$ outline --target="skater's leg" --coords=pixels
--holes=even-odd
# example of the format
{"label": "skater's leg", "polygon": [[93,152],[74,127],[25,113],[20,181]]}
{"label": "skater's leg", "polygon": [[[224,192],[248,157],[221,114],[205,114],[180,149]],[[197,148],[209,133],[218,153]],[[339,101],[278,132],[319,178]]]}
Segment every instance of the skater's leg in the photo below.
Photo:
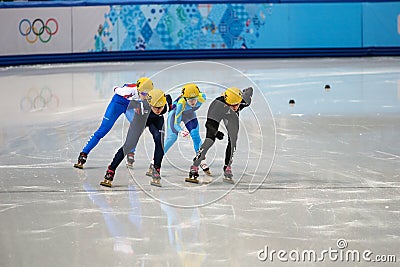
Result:
{"label": "skater's leg", "polygon": [[124,157],[123,147],[121,147],[114,156],[114,157],[110,165],[111,169],[115,171],[121,162],[123,161]]}
{"label": "skater's leg", "polygon": [[206,155],[209,149],[213,146],[214,142],[215,141],[210,138],[206,138],[196,155],[196,156],[193,161],[193,165],[198,167],[201,163],[206,157]]}
{"label": "skater's leg", "polygon": [[151,172],[151,176],[152,180],[149,184],[156,186],[161,186],[160,179],[161,181],[160,171],[162,160],[164,156],[163,139],[164,141],[164,118],[162,117],[156,117],[158,118],[154,118],[149,122],[148,123],[149,129],[153,137],[154,145],[154,164],[152,167],[150,164]]}
{"label": "skater's leg", "polygon": [[196,156],[193,161],[193,165],[197,167],[199,166],[202,160],[204,160],[208,151],[213,145],[215,141],[215,136],[218,130],[219,125],[220,124],[213,120],[207,120],[206,125],[206,138],[200,148],[197,152]]}
{"label": "skater's leg", "polygon": [[153,137],[154,145],[155,145],[154,154],[154,164],[155,168],[161,168],[161,164],[163,159],[164,154],[163,143],[164,136],[163,132],[164,132],[163,128],[164,124],[164,118],[162,117],[158,117],[154,119],[153,119],[151,123],[149,125],[149,129]]}
{"label": "skater's leg", "polygon": [[129,127],[125,142],[123,146],[123,152],[125,156],[129,153],[134,153],[136,147],[140,137],[144,130],[146,126],[147,117],[143,116],[135,116]]}
{"label": "skater's leg", "polygon": [[234,117],[232,116],[229,121],[224,121],[226,127],[228,132],[228,144],[225,153],[225,164],[223,168],[224,174],[224,181],[230,183],[234,183],[233,178],[232,180],[233,176],[231,166],[233,160],[233,156],[236,149],[236,145],[238,134],[239,126],[239,122],[238,117]]}
{"label": "skater's leg", "polygon": [[228,142],[225,153],[225,166],[229,166],[232,164],[233,158],[234,153],[236,149],[236,145],[238,136],[239,126],[239,121],[237,116],[232,116],[229,121],[224,121],[226,127],[228,132]]}
{"label": "skater's leg", "polygon": [[197,152],[199,149],[201,145],[201,140],[199,130],[199,124],[197,119],[196,117],[188,121],[185,121],[185,125],[187,129],[190,133],[191,139],[192,137],[195,152]]}
{"label": "skater's leg", "polygon": [[115,172],[119,164],[120,164],[124,157],[123,148],[121,147],[114,156],[114,157],[111,164],[108,167],[106,171],[106,173],[104,177],[104,181],[100,182],[100,185],[108,187],[110,187],[112,186],[112,182],[114,178]]}
{"label": "skater's leg", "polygon": [[90,152],[99,142],[111,129],[120,115],[126,111],[127,106],[129,102],[128,101],[124,102],[121,100],[119,95],[115,95],[112,99],[107,108],[100,126],[92,135],[85,146],[82,151],[88,155]]}
{"label": "skater's leg", "polygon": [[[185,120],[185,125],[188,130],[193,141],[193,145],[195,150],[195,152],[199,151],[200,147],[202,144],[199,131],[199,124],[194,112],[193,111],[194,116],[188,121]],[[211,172],[209,167],[206,162],[204,158],[200,164],[201,169],[208,175],[211,176]]]}
{"label": "skater's leg", "polygon": [[167,122],[167,134],[164,146],[164,153],[168,153],[167,152],[170,148],[176,141],[178,137],[178,133],[174,128],[174,122],[173,124],[175,118],[174,113],[173,115],[171,111],[171,114],[169,114]]}
{"label": "skater's leg", "polygon": [[160,179],[161,181],[160,170],[162,161],[164,154],[163,143],[164,135],[163,137],[164,127],[164,118],[162,117],[159,117],[152,119],[151,123],[148,124],[150,132],[152,134],[155,147],[154,152],[154,165],[152,166],[151,175],[152,178],[151,185],[161,187]]}
{"label": "skater's leg", "polygon": [[228,136],[228,142],[225,153],[225,158],[224,162],[225,166],[230,165],[231,165],[233,158],[234,150],[232,148],[232,144],[230,136]]}
{"label": "skater's leg", "polygon": [[168,153],[167,152],[176,141],[178,137],[178,135],[169,130],[167,130],[167,136],[165,140],[164,149],[164,153]]}

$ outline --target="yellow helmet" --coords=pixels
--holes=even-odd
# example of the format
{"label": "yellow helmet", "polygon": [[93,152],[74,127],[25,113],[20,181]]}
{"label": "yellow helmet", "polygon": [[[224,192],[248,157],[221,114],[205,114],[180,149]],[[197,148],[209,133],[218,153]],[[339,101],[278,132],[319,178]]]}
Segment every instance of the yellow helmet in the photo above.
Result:
{"label": "yellow helmet", "polygon": [[225,102],[229,105],[234,105],[239,104],[242,100],[242,92],[239,88],[235,87],[230,87],[224,92],[224,96]]}
{"label": "yellow helmet", "polygon": [[148,93],[147,100],[150,105],[154,107],[163,107],[166,103],[166,96],[164,92],[162,90],[158,89],[153,89]]}
{"label": "yellow helmet", "polygon": [[147,93],[153,89],[153,83],[149,78],[145,77],[142,77],[138,79],[136,83],[137,87],[137,90],[142,93]]}
{"label": "yellow helmet", "polygon": [[183,97],[187,98],[191,98],[198,97],[200,93],[200,91],[197,85],[193,83],[188,83],[190,84],[186,84],[182,89],[182,93]]}

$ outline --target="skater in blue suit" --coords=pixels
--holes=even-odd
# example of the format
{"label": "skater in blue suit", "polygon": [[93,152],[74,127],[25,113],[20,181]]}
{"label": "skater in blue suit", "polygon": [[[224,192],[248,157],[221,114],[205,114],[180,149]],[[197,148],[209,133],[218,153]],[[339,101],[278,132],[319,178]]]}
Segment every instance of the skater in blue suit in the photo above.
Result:
{"label": "skater in blue suit", "polygon": [[[179,134],[184,137],[190,136],[192,138],[195,152],[196,154],[202,144],[199,132],[199,124],[197,119],[196,112],[206,100],[206,95],[200,91],[197,85],[193,83],[188,83],[182,89],[182,93],[173,103],[172,110],[168,113],[167,130],[167,134],[164,146],[164,152],[166,153],[176,141]],[[211,175],[208,165],[203,160],[200,166],[207,175]],[[185,124],[186,129],[182,129],[181,122]]]}
{"label": "skater in blue suit", "polygon": [[[148,92],[153,89],[153,83],[148,77],[142,77],[134,84],[124,84],[122,87],[118,86],[114,86],[114,95],[108,105],[99,128],[92,134],[87,143],[80,153],[78,158],[78,162],[73,167],[82,169],[87,160],[87,158],[90,152],[111,129],[121,114],[125,114],[128,120],[131,122],[135,113],[127,107],[131,100],[138,100],[147,95]],[[134,148],[127,156],[128,165],[134,163]]]}

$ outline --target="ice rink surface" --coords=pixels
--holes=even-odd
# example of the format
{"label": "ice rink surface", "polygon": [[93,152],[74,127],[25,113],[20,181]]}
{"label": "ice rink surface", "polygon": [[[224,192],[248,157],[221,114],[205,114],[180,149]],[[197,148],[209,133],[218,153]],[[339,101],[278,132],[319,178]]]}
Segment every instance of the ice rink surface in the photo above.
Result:
{"label": "ice rink surface", "polygon": [[[400,230],[400,57],[372,58],[332,58],[183,61],[156,61],[41,65],[4,68],[0,69],[0,128],[0,245],[0,266],[282,266],[397,266],[399,261]],[[236,182],[234,186],[221,181],[222,168],[226,139],[217,142],[206,157],[213,173],[213,182],[205,186],[184,183],[194,154],[191,139],[180,138],[165,156],[161,172],[163,188],[149,186],[150,179],[145,174],[153,153],[152,137],[147,130],[140,140],[133,170],[128,170],[123,162],[117,169],[113,188],[104,188],[99,185],[114,154],[123,143],[127,130],[127,120],[121,116],[112,130],[90,154],[83,170],[73,168],[79,153],[99,124],[113,92],[112,86],[136,81],[141,76],[153,77],[156,86],[170,93],[175,99],[183,83],[196,81],[209,99],[198,112],[202,138],[208,104],[227,87],[254,87],[253,105],[241,112],[239,142],[232,167]],[[291,99],[295,100],[295,106],[288,105]],[[202,173],[200,179],[208,179]]]}

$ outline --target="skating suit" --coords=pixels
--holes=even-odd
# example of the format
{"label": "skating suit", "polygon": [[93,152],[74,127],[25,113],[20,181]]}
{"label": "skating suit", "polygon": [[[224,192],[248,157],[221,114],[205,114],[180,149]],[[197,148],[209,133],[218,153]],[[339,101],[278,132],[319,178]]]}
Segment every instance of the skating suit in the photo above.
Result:
{"label": "skating suit", "polygon": [[195,152],[197,152],[201,145],[201,140],[199,132],[199,124],[197,118],[196,112],[206,100],[206,96],[203,92],[198,96],[198,100],[194,108],[188,105],[184,97],[180,96],[173,102],[172,109],[168,114],[167,127],[167,136],[165,141],[164,152],[166,153],[170,148],[177,140],[178,134],[182,129],[180,125],[184,121],[185,126],[189,132],[193,142]]}
{"label": "skating suit", "polygon": [[223,121],[228,133],[228,143],[225,154],[225,165],[231,165],[234,151],[235,151],[239,128],[239,113],[243,108],[248,107],[251,103],[251,98],[253,94],[253,89],[251,87],[243,90],[243,98],[241,103],[240,103],[238,111],[234,112],[225,101],[223,96],[218,97],[210,104],[207,115],[206,128],[206,138],[199,150],[199,154],[194,161],[194,166],[199,166],[202,159],[204,159],[209,148],[214,144],[220,123],[222,121]]}
{"label": "skating suit", "polygon": [[139,98],[136,84],[125,84],[121,87],[117,86],[112,87],[115,93],[107,107],[100,126],[91,136],[82,151],[87,154],[88,154],[111,129],[120,115],[124,113],[127,119],[131,122],[133,118],[134,114],[133,110],[127,108],[131,100],[138,100]]}
{"label": "skating suit", "polygon": [[154,165],[156,168],[160,168],[164,154],[163,144],[164,136],[164,114],[171,108],[172,104],[171,96],[167,95],[167,103],[164,108],[160,115],[153,113],[149,104],[147,101],[137,101],[133,100],[129,106],[130,108],[132,107],[135,111],[135,115],[130,125],[124,145],[121,147],[115,155],[113,160],[110,166],[115,170],[123,160],[125,155],[134,148],[135,148],[145,128],[148,127],[152,135],[155,146],[154,155],[153,157],[154,161]]}

